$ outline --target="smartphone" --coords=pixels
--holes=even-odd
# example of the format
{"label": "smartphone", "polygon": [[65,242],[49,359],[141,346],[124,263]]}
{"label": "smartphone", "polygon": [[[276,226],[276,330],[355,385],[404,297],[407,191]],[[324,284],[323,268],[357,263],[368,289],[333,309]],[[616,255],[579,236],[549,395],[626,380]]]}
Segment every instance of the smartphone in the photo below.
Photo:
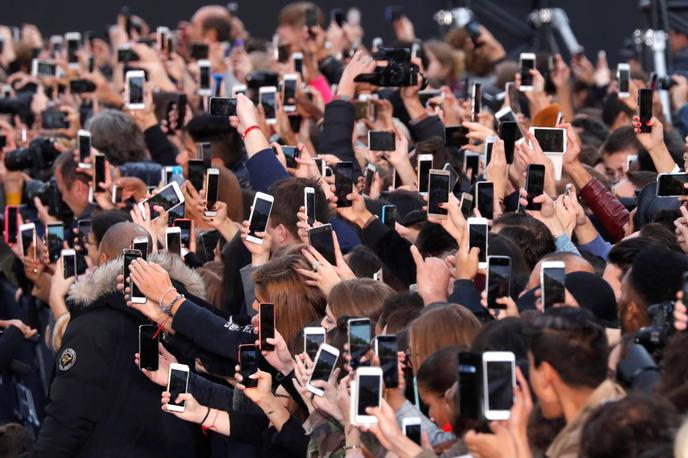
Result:
{"label": "smartphone", "polygon": [[422,154],[418,156],[417,167],[417,174],[418,192],[423,195],[427,194],[429,187],[429,173],[433,166],[433,155],[429,154]]}
{"label": "smartphone", "polygon": [[485,141],[484,145],[483,154],[483,163],[486,168],[489,164],[491,159],[494,144],[498,137],[494,136],[488,136]]}
{"label": "smartphone", "polygon": [[471,104],[472,122],[478,122],[478,115],[482,108],[482,87],[481,83],[473,83],[472,87],[471,100]]}
{"label": "smartphone", "polygon": [[92,158],[94,170],[92,188],[93,186],[94,193],[103,192],[99,185],[101,183],[106,183],[106,158],[104,154],[98,153],[94,153]]}
{"label": "smartphone", "polygon": [[145,108],[144,96],[145,78],[145,73],[141,70],[131,70],[126,72],[125,81],[126,81],[125,88],[125,104],[128,109],[141,109]]}
{"label": "smartphone", "polygon": [[204,183],[206,176],[206,169],[205,162],[200,159],[190,159],[187,165],[188,175],[188,179],[197,191],[204,189]]}
{"label": "smartphone", "polygon": [[159,367],[159,358],[158,347],[159,339],[156,325],[150,324],[139,325],[139,354],[140,368],[150,371],[157,371]]}
{"label": "smartphone", "polygon": [[259,332],[260,347],[261,351],[272,351],[275,349],[274,345],[267,342],[268,338],[274,339],[275,335],[275,305],[270,303],[260,303],[259,317],[260,321]]}
{"label": "smartphone", "polygon": [[179,395],[188,391],[189,366],[183,364],[171,363],[169,370],[167,390],[170,394],[170,401],[166,407],[168,411],[183,412],[185,409],[185,402],[176,403],[176,400]]}
{"label": "smartphone", "polygon": [[307,223],[312,226],[316,220],[315,207],[315,192],[314,188],[310,187],[306,187],[304,190],[304,206],[307,217]]}
{"label": "smartphone", "polygon": [[396,205],[384,205],[382,208],[382,223],[386,225],[389,229],[396,230]]}
{"label": "smartphone", "polygon": [[165,248],[168,252],[182,256],[181,255],[181,227],[166,227],[166,243]]}
{"label": "smartphone", "polygon": [[460,126],[450,126],[444,128],[444,142],[445,146],[452,146],[461,147],[467,145],[469,142],[467,135],[469,133],[469,129],[463,126],[459,125]]}
{"label": "smartphone", "polygon": [[199,61],[199,62],[208,59],[209,53],[209,48],[207,44],[198,42],[191,42],[191,50],[190,54],[192,58]]}
{"label": "smartphone", "polygon": [[261,192],[257,192],[254,199],[249,219],[249,233],[246,238],[247,241],[258,244],[262,244],[263,239],[257,236],[256,233],[260,232],[264,232],[267,228],[269,218],[274,200],[273,196]]}
{"label": "smartphone", "polygon": [[370,151],[395,151],[395,137],[394,133],[390,132],[382,131],[368,131],[368,147]]}
{"label": "smartphone", "polygon": [[377,417],[370,415],[365,411],[369,407],[379,407],[381,403],[381,398],[383,389],[382,382],[383,375],[381,367],[359,367],[355,373],[355,384],[352,390],[352,401],[355,407],[353,424],[360,425],[377,423]]}
{"label": "smartphone", "polygon": [[95,92],[96,88],[95,84],[89,80],[85,79],[71,79],[69,82],[69,92],[72,94],[82,94],[91,93]]}
{"label": "smartphone", "polygon": [[168,27],[162,26],[158,26],[156,30],[156,41],[158,48],[161,52],[169,51],[168,46],[168,38],[170,31]]}
{"label": "smartphone", "polygon": [[661,173],[657,175],[656,188],[656,195],[659,197],[666,197],[688,195],[688,190],[684,186],[688,181],[688,173]]}
{"label": "smartphone", "polygon": [[531,91],[533,90],[533,77],[530,73],[530,71],[535,69],[535,53],[521,53],[519,58],[520,64],[520,69],[521,81],[520,90],[524,92]]}
{"label": "smartphone", "polygon": [[510,410],[513,405],[513,392],[516,385],[515,370],[515,358],[512,352],[490,351],[482,353],[484,408],[484,415],[487,420],[508,420],[510,417]]}
{"label": "smartphone", "polygon": [[257,381],[249,377],[258,371],[258,359],[259,351],[257,346],[253,344],[244,344],[239,346],[239,355],[240,373],[242,376],[242,384],[248,388],[257,386]]}
{"label": "smartphone", "polygon": [[402,423],[402,430],[404,435],[418,445],[421,445],[421,419],[418,417],[411,417],[409,418],[403,418]]}
{"label": "smartphone", "polygon": [[619,63],[617,67],[618,92],[618,96],[621,98],[630,96],[630,67],[628,63]]}
{"label": "smartphone", "polygon": [[529,130],[535,137],[544,153],[558,153],[562,154],[566,152],[567,140],[566,130],[561,128],[553,128],[531,127]]}
{"label": "smartphone", "polygon": [[[142,257],[142,252],[134,249],[125,249],[122,251],[123,259],[123,268],[122,273],[125,279],[130,276],[130,272],[129,265],[136,259]],[[131,289],[130,295],[132,303],[140,303],[142,304],[147,302],[147,298],[141,292],[131,278],[128,283]]]}
{"label": "smartphone", "polygon": [[368,163],[364,172],[364,184],[363,195],[368,196],[370,195],[371,190],[376,170],[374,164]]}
{"label": "smartphone", "polygon": [[140,58],[136,52],[132,50],[130,44],[126,44],[121,46],[117,49],[117,62],[125,64],[129,62],[136,61]]}
{"label": "smartphone", "polygon": [[311,361],[315,361],[316,356],[319,349],[321,345],[325,343],[326,339],[326,332],[325,328],[321,327],[305,327],[304,330],[304,352],[306,352],[311,360]]}
{"label": "smartphone", "polygon": [[296,111],[296,99],[297,91],[298,73],[292,73],[290,74],[285,74],[283,78],[282,97],[283,103],[283,108],[285,113],[292,113]]}
{"label": "smartphone", "polygon": [[214,209],[215,204],[218,200],[219,186],[219,169],[215,168],[210,168],[206,170],[204,187],[206,199],[206,207],[205,216],[209,217],[213,217],[217,215],[217,213]]}
{"label": "smartphone", "polygon": [[494,186],[492,182],[486,181],[478,181],[475,186],[475,205],[480,212],[480,215],[488,220],[493,218],[494,208]]}
{"label": "smartphone", "polygon": [[308,235],[309,245],[313,246],[327,261],[334,266],[336,262],[334,242],[332,232],[333,232],[331,224],[326,224],[316,227],[312,227],[307,231]]}
{"label": "smartphone", "polygon": [[263,107],[265,118],[266,124],[276,124],[276,86],[264,86],[259,88],[259,104]]}
{"label": "smartphone", "polygon": [[446,218],[448,212],[447,209],[441,208],[440,205],[449,201],[450,186],[450,171],[430,169],[429,174],[428,208],[427,213],[428,217]]}
{"label": "smartphone", "polygon": [[519,137],[520,133],[517,121],[504,121],[499,124],[499,138],[504,142],[504,146],[506,162],[509,164],[513,163],[515,144]]}
{"label": "smartphone", "polygon": [[[50,54],[55,58],[59,58],[63,48],[63,44],[64,38],[60,35],[52,35],[49,40]],[[18,41],[17,39],[13,41]],[[20,35],[20,30],[19,33]]]}
{"label": "smartphone", "polygon": [[[526,178],[525,188],[527,192],[527,199],[528,203],[525,209],[530,210],[539,211],[541,208],[541,204],[533,202],[534,198],[543,194],[544,192],[545,170],[545,166],[541,164],[529,164],[528,166]],[[519,210],[524,211],[519,203]]]}
{"label": "smartphone", "polygon": [[296,160],[300,155],[300,152],[297,146],[282,146],[282,151],[285,157],[287,169],[288,168],[294,169],[298,167],[298,164]]}
{"label": "smartphone", "polygon": [[462,214],[465,219],[469,218],[471,216],[473,207],[473,201],[474,199],[472,194],[463,192],[461,197],[460,208]]}
{"label": "smartphone", "polygon": [[372,39],[371,47],[373,52],[378,52],[379,49],[383,47],[383,39],[380,37],[376,37]]}
{"label": "smartphone", "polygon": [[17,238],[19,215],[19,207],[15,206],[5,206],[4,231],[4,236],[6,244],[13,244],[17,243]]}
{"label": "smartphone", "polygon": [[56,129],[67,128],[69,125],[67,118],[66,113],[55,108],[48,108],[41,113],[41,120],[42,128],[47,129]]}
{"label": "smartphone", "polygon": [[540,278],[541,298],[544,308],[546,309],[556,304],[561,304],[565,303],[565,279],[566,275],[564,262],[560,261],[543,261],[541,265]]}
{"label": "smartphone", "polygon": [[77,271],[76,258],[76,254],[75,250],[71,249],[64,249],[60,251],[60,255],[58,259],[62,258],[63,276],[66,279],[76,275]]}
{"label": "smartphone", "polygon": [[153,210],[153,206],[159,206],[163,208],[163,211],[167,212],[179,205],[184,203],[184,197],[178,184],[176,181],[172,181],[151,197],[139,203],[139,209],[144,213],[144,204],[148,202],[151,212],[151,218],[155,219],[159,214]]}
{"label": "smartphone", "polygon": [[211,97],[209,103],[209,114],[212,116],[224,117],[235,116],[236,114],[237,99],[233,97]]}
{"label": "smartphone", "polygon": [[638,109],[640,121],[640,133],[647,133],[651,132],[651,126],[646,125],[651,119],[653,115],[653,109],[652,105],[653,99],[653,91],[650,89],[639,89],[638,102]]}
{"label": "smartphone", "polygon": [[506,122],[517,122],[516,116],[514,114],[513,110],[509,107],[504,107],[495,113],[495,116],[499,124]]}
{"label": "smartphone", "polygon": [[348,337],[349,349],[351,357],[351,365],[355,370],[360,364],[360,360],[370,348],[370,344],[372,336],[371,331],[371,323],[369,318],[352,318],[347,321],[348,327]]}
{"label": "smartphone", "polygon": [[380,335],[375,338],[375,352],[379,359],[383,374],[383,380],[385,388],[395,388],[399,386],[398,369],[398,345],[397,336],[393,334],[391,335]]}
{"label": "smartphone", "polygon": [[311,382],[319,380],[327,382],[336,365],[339,355],[339,350],[336,348],[326,343],[322,343],[319,348],[315,357],[313,371],[307,384],[306,389],[318,396],[324,396],[324,391],[320,388],[312,385]]}
{"label": "smartphone", "polygon": [[507,256],[487,256],[487,263],[488,264],[487,271],[486,286],[487,298],[487,307],[491,309],[506,309],[505,305],[496,303],[496,299],[510,296],[511,274],[511,259]]}
{"label": "smartphone", "polygon": [[91,136],[90,132],[82,129],[81,128],[78,132],[79,165],[80,168],[90,168],[91,164],[85,162],[88,157],[90,157],[91,151]]}
{"label": "smartphone", "polygon": [[65,239],[64,234],[64,225],[60,221],[55,223],[48,223],[46,228],[48,249],[50,262],[53,263],[59,260]]}
{"label": "smartphone", "polygon": [[296,52],[292,54],[292,58],[294,63],[295,72],[301,74],[303,74],[303,56],[301,52]]}
{"label": "smartphone", "polygon": [[[198,59],[199,75],[199,87],[198,94],[201,96],[208,96],[212,95],[211,84],[211,71],[210,62],[207,58]],[[207,51],[207,44],[206,49]]]}
{"label": "smartphone", "polygon": [[[30,253],[31,257],[35,259],[37,257],[36,253],[37,249],[36,242],[36,231],[34,223],[27,223],[23,224],[19,227],[19,231],[22,245],[22,251],[25,257],[29,256]],[[28,250],[32,247],[31,252]]]}
{"label": "smartphone", "polygon": [[[148,250],[148,237],[136,237],[133,241],[133,250],[139,250],[141,254],[142,259],[147,260]],[[89,223],[90,225],[90,220]]]}
{"label": "smartphone", "polygon": [[81,45],[81,34],[78,32],[70,32],[65,34],[65,38],[67,42],[67,61],[70,68],[79,68],[79,62],[77,53]]}
{"label": "smartphone", "polygon": [[173,225],[175,227],[179,227],[181,232],[180,234],[182,246],[188,249],[190,246],[191,237],[192,221],[186,218],[175,218]]}
{"label": "smartphone", "polygon": [[479,257],[479,268],[484,270],[487,266],[488,236],[488,222],[486,218],[469,217],[467,221],[469,233],[469,249],[477,246],[480,250]]}
{"label": "smartphone", "polygon": [[57,77],[57,64],[46,60],[32,59],[32,76],[37,77],[45,76],[46,77]]}
{"label": "smartphone", "polygon": [[349,161],[344,161],[336,164],[335,169],[335,194],[337,198],[337,207],[350,207],[353,203],[345,197],[353,192],[353,163]]}
{"label": "smartphone", "polygon": [[314,7],[310,7],[306,9],[306,26],[309,28],[314,27],[318,25],[317,12],[317,11]]}
{"label": "smartphone", "polygon": [[464,151],[464,158],[463,167],[465,175],[470,178],[471,183],[475,182],[480,173],[480,154],[468,151]]}
{"label": "smartphone", "polygon": [[123,202],[123,190],[120,186],[114,185],[113,184],[111,199],[112,203],[115,205],[119,203]]}
{"label": "smartphone", "polygon": [[236,97],[238,94],[242,94],[246,95],[247,89],[246,85],[242,84],[237,84],[232,87],[232,97]]}
{"label": "smartphone", "polygon": [[482,404],[483,400],[482,377],[482,354],[480,353],[461,351],[458,356],[458,387],[456,395],[458,399],[456,403],[460,418],[474,420],[482,419]]}

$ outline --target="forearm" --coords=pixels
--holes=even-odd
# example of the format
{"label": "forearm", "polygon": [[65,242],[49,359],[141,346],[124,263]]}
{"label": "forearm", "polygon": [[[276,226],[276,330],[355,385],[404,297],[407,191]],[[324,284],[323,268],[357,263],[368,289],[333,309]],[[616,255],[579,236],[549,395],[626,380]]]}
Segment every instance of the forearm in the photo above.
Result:
{"label": "forearm", "polygon": [[416,182],[416,175],[412,165],[408,159],[401,161],[394,165],[397,173],[401,179],[402,185],[409,186],[415,189],[417,185]]}
{"label": "forearm", "polygon": [[592,178],[590,174],[582,165],[578,160],[574,163],[568,164],[564,163],[563,169],[570,175],[574,183],[578,189],[583,188]]}
{"label": "forearm", "polygon": [[275,396],[271,395],[258,404],[261,409],[265,414],[274,428],[279,432],[290,417],[290,413],[279,401]]}
{"label": "forearm", "polygon": [[576,226],[574,230],[577,240],[579,244],[586,244],[590,242],[596,238],[599,234],[595,227],[586,216],[586,221],[584,224]]}
{"label": "forearm", "polygon": [[566,121],[569,122],[574,119],[574,111],[571,97],[571,93],[570,88],[568,82],[557,88],[557,99],[560,106],[563,114]]}
{"label": "forearm", "polygon": [[49,306],[54,317],[58,318],[68,312],[66,304],[63,297],[58,295],[51,294],[48,301]]}
{"label": "forearm", "polygon": [[672,173],[676,166],[676,164],[668,150],[665,144],[663,142],[654,148],[648,151],[651,157],[656,169],[658,173]]}
{"label": "forearm", "polygon": [[227,218],[217,229],[221,235],[227,242],[234,238],[238,231],[237,227],[232,223],[232,221]]}
{"label": "forearm", "polygon": [[243,134],[246,135],[244,142],[247,154],[250,159],[253,156],[257,153],[265,149],[270,148],[270,146],[265,136],[260,129],[253,128],[250,132]]}
{"label": "forearm", "polygon": [[201,426],[225,436],[230,436],[231,431],[230,428],[230,419],[229,412],[221,410],[215,409],[210,409],[208,416]]}
{"label": "forearm", "polygon": [[425,112],[425,110],[418,97],[416,96],[414,97],[403,97],[402,100],[411,120],[416,120],[422,117]]}

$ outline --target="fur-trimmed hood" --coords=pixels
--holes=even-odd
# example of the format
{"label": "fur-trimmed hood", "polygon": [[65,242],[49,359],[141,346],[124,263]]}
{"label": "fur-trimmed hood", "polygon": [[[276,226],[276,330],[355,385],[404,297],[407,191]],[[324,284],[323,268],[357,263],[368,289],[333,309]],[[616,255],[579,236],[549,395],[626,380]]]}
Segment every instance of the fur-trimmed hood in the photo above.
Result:
{"label": "fur-trimmed hood", "polygon": [[[123,259],[119,257],[100,266],[78,279],[71,287],[68,294],[68,300],[76,306],[85,308],[100,298],[116,291],[116,276],[122,272]],[[154,253],[148,256],[148,261],[158,264],[167,271],[171,279],[182,284],[189,294],[205,299],[206,297],[205,285],[201,277],[197,272],[186,266],[183,260],[178,256],[167,253]]]}

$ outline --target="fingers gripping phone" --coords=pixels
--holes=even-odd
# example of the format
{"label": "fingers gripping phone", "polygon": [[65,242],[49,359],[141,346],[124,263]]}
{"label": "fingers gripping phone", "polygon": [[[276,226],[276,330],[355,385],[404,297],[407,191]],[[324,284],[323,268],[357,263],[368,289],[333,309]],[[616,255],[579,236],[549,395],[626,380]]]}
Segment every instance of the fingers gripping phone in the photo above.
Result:
{"label": "fingers gripping phone", "polygon": [[159,366],[159,357],[158,352],[159,334],[157,331],[157,326],[150,324],[139,325],[139,356],[140,368],[152,371],[157,371]]}
{"label": "fingers gripping phone", "polygon": [[169,370],[167,390],[170,394],[170,401],[167,405],[167,411],[184,412],[185,408],[185,403],[184,401],[177,403],[176,400],[179,395],[187,392],[188,388],[189,368],[187,365],[171,363]]}
{"label": "fingers gripping phone", "polygon": [[[524,209],[538,211],[541,209],[541,204],[533,201],[534,198],[543,194],[544,192],[545,166],[540,164],[529,164],[528,167],[526,179],[527,205]],[[519,210],[522,211],[524,210],[519,203]]]}
{"label": "fingers gripping phone", "polygon": [[261,351],[272,351],[275,349],[274,345],[267,342],[267,338],[274,339],[275,335],[275,304],[265,303],[261,303],[259,313],[260,322],[259,333],[260,347]]}
{"label": "fingers gripping phone", "polygon": [[476,247],[480,248],[479,257],[479,268],[484,270],[487,266],[488,236],[488,222],[486,218],[480,218],[472,217],[467,220],[469,235],[469,249]]}
{"label": "fingers gripping phone", "polygon": [[329,378],[336,365],[339,355],[339,350],[333,346],[323,343],[319,348],[315,358],[313,371],[309,380],[306,386],[306,389],[318,396],[324,396],[324,391],[320,388],[312,385],[312,382],[320,380],[326,382]]}

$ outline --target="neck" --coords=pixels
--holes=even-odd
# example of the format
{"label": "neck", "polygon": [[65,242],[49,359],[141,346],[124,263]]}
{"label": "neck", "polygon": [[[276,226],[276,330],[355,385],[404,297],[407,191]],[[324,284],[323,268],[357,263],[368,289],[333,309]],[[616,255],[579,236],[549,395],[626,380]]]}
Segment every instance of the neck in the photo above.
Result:
{"label": "neck", "polygon": [[567,424],[570,424],[578,415],[592,394],[594,390],[593,388],[578,388],[574,389],[564,385],[562,385],[559,391],[564,416]]}

